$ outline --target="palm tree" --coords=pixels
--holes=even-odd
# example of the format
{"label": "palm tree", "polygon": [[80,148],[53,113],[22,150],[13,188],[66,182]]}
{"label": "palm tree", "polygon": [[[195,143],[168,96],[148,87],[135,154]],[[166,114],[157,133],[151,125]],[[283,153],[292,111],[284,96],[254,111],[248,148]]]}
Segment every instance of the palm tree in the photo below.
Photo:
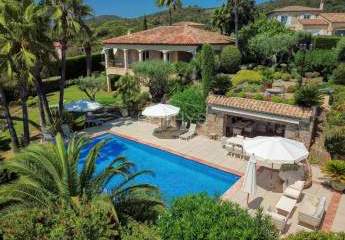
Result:
{"label": "palm tree", "polygon": [[33,2],[32,0],[15,1],[7,0],[0,0],[0,14],[2,17],[0,23],[1,34],[0,37],[0,43],[1,53],[4,57],[3,66],[8,74],[9,80],[17,80],[21,101],[23,124],[23,146],[28,145],[30,141],[28,108],[27,106],[28,92],[28,84],[33,78],[31,70],[34,66],[36,61],[36,57],[32,52],[31,45],[35,40],[37,17],[42,13]]}
{"label": "palm tree", "polygon": [[9,109],[8,102],[6,97],[5,92],[2,85],[1,78],[0,80],[0,110],[2,107],[3,116],[6,121],[7,127],[9,131],[11,139],[13,151],[15,152],[18,150],[19,146],[19,142],[17,134],[15,129],[11,114]]}
{"label": "palm tree", "polygon": [[156,0],[156,5],[159,7],[167,7],[169,12],[169,25],[172,25],[172,11],[174,11],[182,6],[182,1],[180,0]]}
{"label": "palm tree", "polygon": [[53,34],[59,43],[61,48],[61,75],[59,83],[60,92],[59,101],[59,111],[61,116],[64,108],[64,90],[66,78],[66,53],[68,46],[69,41],[80,31],[80,25],[78,21],[79,20],[77,15],[75,12],[76,7],[79,1],[77,0],[42,0],[42,3],[48,6],[52,9],[52,16]]}
{"label": "palm tree", "polygon": [[81,44],[85,53],[86,57],[86,62],[87,76],[91,76],[92,72],[92,44],[97,40],[96,35],[87,24],[85,21],[86,16],[87,17],[92,16],[92,10],[88,5],[84,4],[83,0],[75,0],[74,5],[74,11],[77,17],[79,25],[80,25],[80,31],[78,35],[77,39]]}
{"label": "palm tree", "polygon": [[[155,206],[162,203],[155,198],[156,188],[147,184],[136,184],[131,182],[143,174],[150,173],[145,171],[133,173],[133,164],[121,157],[114,159],[107,168],[100,172],[96,172],[96,161],[100,154],[100,151],[106,143],[105,141],[99,142],[91,149],[86,157],[82,168],[78,170],[78,165],[80,157],[80,153],[87,144],[86,138],[73,136],[66,147],[60,133],[56,137],[56,143],[44,145],[31,145],[21,153],[17,154],[13,160],[5,162],[2,168],[15,173],[19,176],[19,179],[13,183],[0,186],[0,205],[3,207],[0,213],[6,215],[9,211],[18,210],[28,210],[34,208],[48,208],[53,206],[57,207],[59,206],[75,208],[81,203],[102,202],[102,205],[107,208],[113,219],[118,221],[120,216],[129,212],[131,205],[146,204],[146,207]],[[115,177],[120,180],[115,187],[109,188],[106,186],[113,177]]]}

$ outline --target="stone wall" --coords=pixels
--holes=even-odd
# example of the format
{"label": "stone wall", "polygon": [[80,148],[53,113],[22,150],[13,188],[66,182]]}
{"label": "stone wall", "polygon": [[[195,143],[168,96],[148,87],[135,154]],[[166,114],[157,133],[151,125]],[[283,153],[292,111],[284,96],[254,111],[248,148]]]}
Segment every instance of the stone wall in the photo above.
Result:
{"label": "stone wall", "polygon": [[223,136],[224,126],[224,115],[219,113],[207,113],[207,117],[206,126],[207,130],[206,134],[209,136],[212,134],[214,134],[218,136],[219,137]]}

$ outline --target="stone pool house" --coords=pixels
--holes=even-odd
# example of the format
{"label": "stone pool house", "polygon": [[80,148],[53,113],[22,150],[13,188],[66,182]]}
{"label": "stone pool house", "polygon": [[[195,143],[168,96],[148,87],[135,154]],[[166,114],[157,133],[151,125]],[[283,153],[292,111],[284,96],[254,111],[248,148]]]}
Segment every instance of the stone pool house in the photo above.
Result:
{"label": "stone pool house", "polygon": [[279,136],[300,141],[304,143],[308,148],[311,144],[316,113],[316,109],[305,108],[279,103],[234,97],[229,97],[210,95],[207,101],[207,109],[206,122],[204,128],[204,133],[210,136],[230,136],[234,135],[233,130],[238,122],[251,122],[251,132],[246,134],[246,128],[243,129],[243,133],[242,135],[251,137],[260,136]]}
{"label": "stone pool house", "polygon": [[110,90],[109,76],[114,75],[123,75],[127,73],[131,73],[131,65],[139,61],[153,60],[158,59],[171,62],[184,61],[188,62],[195,56],[197,51],[202,45],[207,43],[212,45],[215,51],[221,51],[224,46],[234,43],[233,39],[216,32],[206,30],[203,24],[192,22],[178,22],[171,26],[161,26],[154,28],[109,39],[103,41],[104,48],[106,73],[108,81],[108,90]]}

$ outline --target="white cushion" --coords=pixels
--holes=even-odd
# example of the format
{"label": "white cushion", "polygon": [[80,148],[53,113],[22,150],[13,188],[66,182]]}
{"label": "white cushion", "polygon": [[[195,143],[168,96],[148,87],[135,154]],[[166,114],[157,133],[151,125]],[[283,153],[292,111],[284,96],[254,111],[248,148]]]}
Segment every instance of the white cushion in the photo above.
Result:
{"label": "white cushion", "polygon": [[326,199],[325,197],[321,197],[318,205],[316,209],[314,215],[313,213],[313,217],[318,218],[322,218],[323,215],[325,211],[326,203]]}
{"label": "white cushion", "polygon": [[297,190],[302,191],[304,188],[305,181],[297,181],[293,184],[289,186]]}
{"label": "white cushion", "polygon": [[289,187],[284,191],[284,195],[288,197],[290,197],[294,199],[298,199],[300,196],[300,194],[301,192],[293,188]]}

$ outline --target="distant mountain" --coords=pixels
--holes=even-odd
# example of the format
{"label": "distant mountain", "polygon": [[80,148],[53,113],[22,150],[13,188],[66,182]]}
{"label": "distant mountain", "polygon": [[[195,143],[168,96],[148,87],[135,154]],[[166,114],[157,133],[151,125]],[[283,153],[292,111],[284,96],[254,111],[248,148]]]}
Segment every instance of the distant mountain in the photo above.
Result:
{"label": "distant mountain", "polygon": [[115,15],[100,15],[98,16],[91,17],[86,21],[89,23],[102,23],[106,21],[117,20],[121,19],[123,18]]}

